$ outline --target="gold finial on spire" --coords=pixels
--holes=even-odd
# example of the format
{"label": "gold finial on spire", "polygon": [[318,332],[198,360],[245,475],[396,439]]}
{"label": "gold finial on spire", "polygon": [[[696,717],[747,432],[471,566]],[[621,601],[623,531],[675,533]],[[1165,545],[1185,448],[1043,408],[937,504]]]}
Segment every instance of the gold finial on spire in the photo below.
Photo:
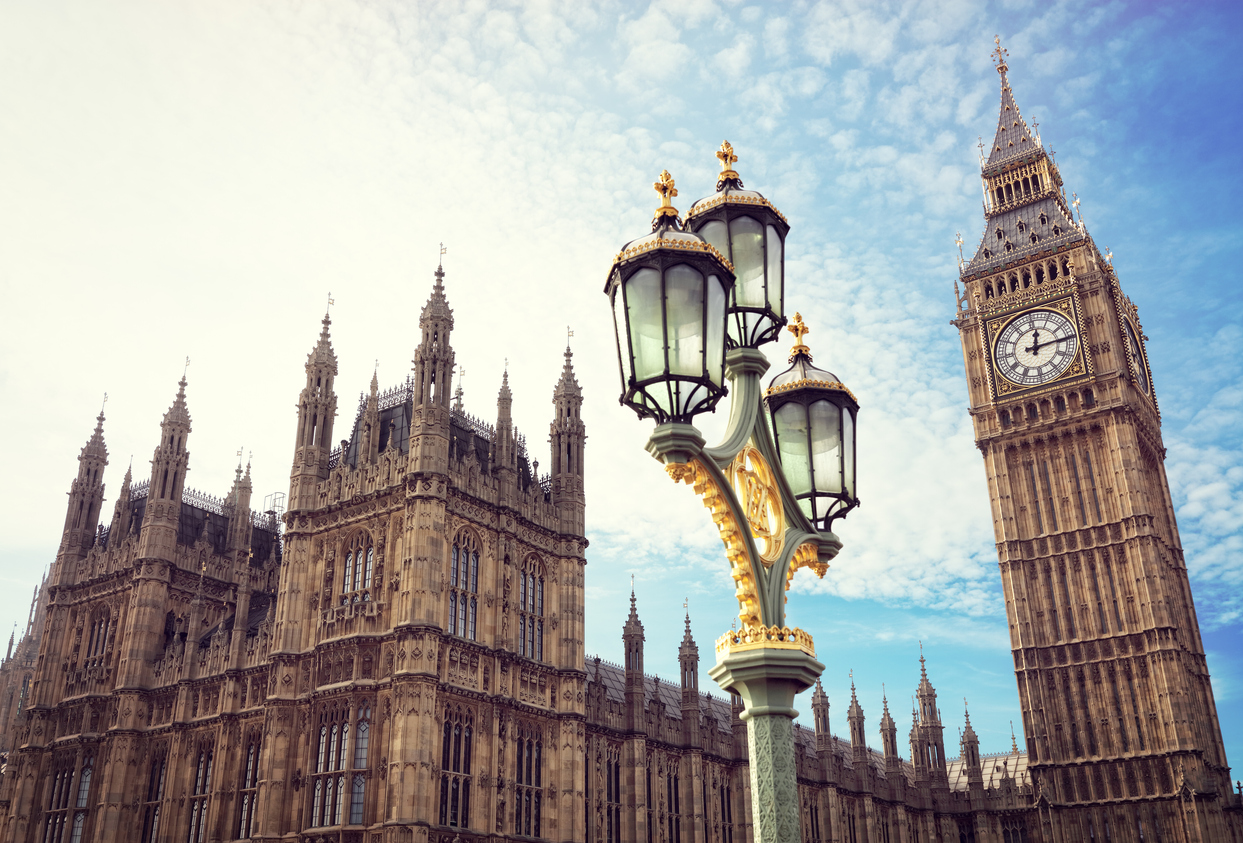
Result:
{"label": "gold finial on spire", "polygon": [[716,153],[715,153],[721,164],[722,171],[719,175],[719,180],[730,179],[739,179],[738,173],[733,169],[733,165],[738,159],[731,144],[728,140],[724,140]]}
{"label": "gold finial on spire", "polygon": [[994,58],[998,73],[1004,74],[1009,70],[1005,60],[1008,55],[1008,51],[1002,47],[999,36],[995,36],[995,49],[991,55]]}
{"label": "gold finial on spire", "polygon": [[672,204],[672,199],[679,195],[673,178],[667,170],[662,170],[659,178],[653,185],[654,190],[661,195],[661,204],[656,212],[656,217],[671,216],[677,219],[678,211]]}
{"label": "gold finial on spire", "polygon": [[796,312],[793,323],[787,326],[787,330],[794,335],[796,339],[796,343],[791,350],[790,357],[792,358],[800,353],[810,357],[810,349],[803,343],[803,337],[811,331],[804,323],[800,313]]}

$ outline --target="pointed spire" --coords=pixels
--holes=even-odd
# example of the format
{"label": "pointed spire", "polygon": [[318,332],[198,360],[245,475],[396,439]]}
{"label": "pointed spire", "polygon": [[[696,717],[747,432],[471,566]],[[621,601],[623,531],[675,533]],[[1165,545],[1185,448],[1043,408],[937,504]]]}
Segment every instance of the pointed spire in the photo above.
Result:
{"label": "pointed spire", "polygon": [[174,425],[186,427],[190,426],[191,421],[186,402],[186,393],[187,379],[184,373],[178,384],[179,388],[173,403],[165,415],[162,423],[164,427]]}
{"label": "pointed spire", "polygon": [[1019,111],[1007,78],[1008,65],[1005,60],[1008,53],[1001,45],[999,37],[995,37],[995,42],[997,46],[993,53],[1001,83],[1001,98],[998,128],[986,164],[986,168],[1010,158],[1028,154],[1038,148],[1032,133]]}
{"label": "pointed spire", "polygon": [[498,393],[498,400],[502,402],[512,401],[512,393],[509,386],[508,380],[507,360],[503,374],[502,384]]}
{"label": "pointed spire", "polygon": [[1012,740],[1012,747],[1011,752],[1014,754],[1018,754],[1019,750],[1017,744],[1014,727],[1013,726],[1013,722],[1011,719],[1010,723],[1010,727]]}
{"label": "pointed spire", "polygon": [[685,617],[685,628],[683,642],[684,645],[694,645],[695,643],[692,636],[688,605],[686,601],[684,601]]}
{"label": "pointed spire", "polygon": [[583,394],[581,388],[577,381],[572,362],[573,353],[568,342],[564,354],[564,363],[562,373],[554,391],[554,401],[563,397],[579,397]]}
{"label": "pointed spire", "polygon": [[[453,329],[453,313],[448,304],[445,292],[444,281],[445,273],[444,273],[442,261],[434,272],[434,282],[433,289],[421,313],[420,320],[421,326],[431,320],[446,323],[449,329]],[[445,251],[442,244],[442,256]]]}
{"label": "pointed spire", "polygon": [[321,321],[322,327],[316,345],[308,357],[307,366],[318,363],[331,366],[333,374],[336,374],[337,359],[331,342],[330,331],[331,320],[330,315],[330,307],[336,302],[329,293],[328,305]]}
{"label": "pointed spire", "polygon": [[962,735],[964,741],[970,740],[978,742],[978,738],[971,724],[967,702],[964,696],[964,706],[965,724]]}

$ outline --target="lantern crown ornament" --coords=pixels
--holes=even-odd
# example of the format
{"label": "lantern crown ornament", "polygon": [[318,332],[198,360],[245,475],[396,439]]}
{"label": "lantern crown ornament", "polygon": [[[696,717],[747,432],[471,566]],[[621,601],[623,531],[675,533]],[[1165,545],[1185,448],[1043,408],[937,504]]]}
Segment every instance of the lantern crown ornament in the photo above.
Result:
{"label": "lantern crown ornament", "polygon": [[755,348],[776,338],[786,321],[784,314],[784,242],[790,227],[784,216],[761,193],[746,190],[734,165],[739,159],[732,146],[726,139],[716,153],[722,167],[714,194],[694,203],[686,215],[686,227],[701,236],[731,262],[736,274],[736,281],[729,305],[729,323],[727,339],[729,346]]}
{"label": "lantern crown ornament", "polygon": [[687,423],[698,413],[711,410],[725,393],[726,308],[735,279],[730,261],[700,236],[684,229],[672,199],[678,195],[673,177],[665,169],[653,186],[661,198],[649,234],[627,243],[614,259],[605,288],[613,307],[622,389],[620,401],[642,417],[654,417],[659,425],[669,422]]}
{"label": "lantern crown ornament", "polygon": [[773,378],[765,393],[765,402],[772,420],[775,442],[785,476],[803,514],[820,530],[830,531],[834,520],[842,517],[859,504],[855,481],[856,455],[855,428],[859,406],[855,397],[836,375],[813,365],[811,353],[803,338],[811,331],[796,312],[794,322],[787,328],[797,339],[788,359],[792,366]]}

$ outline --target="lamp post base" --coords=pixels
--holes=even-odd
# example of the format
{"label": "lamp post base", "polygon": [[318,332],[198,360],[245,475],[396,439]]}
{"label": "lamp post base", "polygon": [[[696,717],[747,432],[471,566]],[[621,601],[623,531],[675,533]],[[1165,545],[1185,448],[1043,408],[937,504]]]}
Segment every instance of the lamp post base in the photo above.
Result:
{"label": "lamp post base", "polygon": [[796,694],[812,686],[825,667],[802,649],[755,647],[728,651],[708,673],[723,689],[740,695],[745,707],[740,717],[747,725],[755,843],[799,843],[801,836],[792,719],[799,713],[792,707]]}

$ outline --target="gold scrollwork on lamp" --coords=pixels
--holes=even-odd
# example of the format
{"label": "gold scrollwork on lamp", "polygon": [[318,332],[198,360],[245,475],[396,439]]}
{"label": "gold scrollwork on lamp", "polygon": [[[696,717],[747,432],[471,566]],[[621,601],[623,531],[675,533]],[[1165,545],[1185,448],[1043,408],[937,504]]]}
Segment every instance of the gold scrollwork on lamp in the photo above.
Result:
{"label": "gold scrollwork on lamp", "polygon": [[682,482],[692,485],[694,492],[701,497],[720,533],[731,568],[731,576],[735,582],[735,594],[740,606],[740,620],[743,627],[762,627],[756,579],[750,568],[746,546],[741,529],[728,504],[724,495],[711,476],[697,460],[686,463],[666,463],[666,471],[677,482]]}
{"label": "gold scrollwork on lamp", "polygon": [[773,470],[754,446],[746,445],[737,455],[729,467],[728,476],[735,492],[742,504],[749,527],[763,563],[769,568],[777,560],[783,548],[786,525],[779,487]]}

